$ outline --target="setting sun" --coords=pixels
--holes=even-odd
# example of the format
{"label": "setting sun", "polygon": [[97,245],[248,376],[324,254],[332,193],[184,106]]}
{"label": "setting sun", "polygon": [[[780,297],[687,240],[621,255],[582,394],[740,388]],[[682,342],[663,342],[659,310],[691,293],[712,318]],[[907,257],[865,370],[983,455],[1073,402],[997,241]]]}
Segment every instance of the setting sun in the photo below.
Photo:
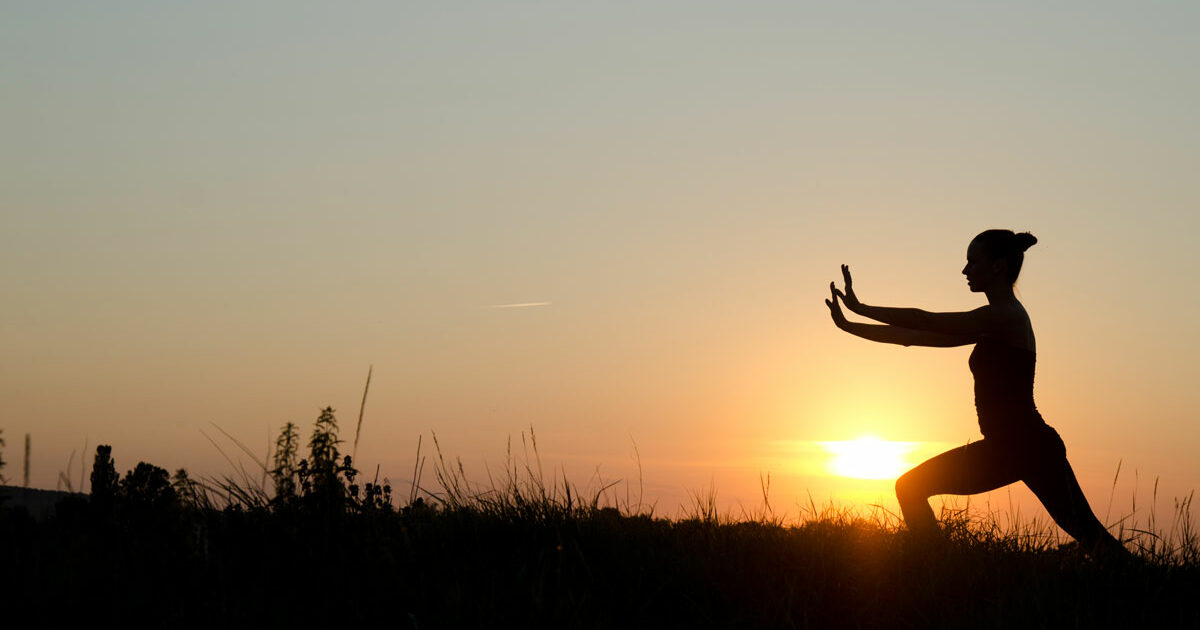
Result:
{"label": "setting sun", "polygon": [[865,436],[855,440],[822,442],[822,446],[832,457],[829,463],[829,472],[840,476],[864,479],[883,479],[896,478],[911,466],[905,456],[914,449],[915,443],[889,441],[870,436]]}

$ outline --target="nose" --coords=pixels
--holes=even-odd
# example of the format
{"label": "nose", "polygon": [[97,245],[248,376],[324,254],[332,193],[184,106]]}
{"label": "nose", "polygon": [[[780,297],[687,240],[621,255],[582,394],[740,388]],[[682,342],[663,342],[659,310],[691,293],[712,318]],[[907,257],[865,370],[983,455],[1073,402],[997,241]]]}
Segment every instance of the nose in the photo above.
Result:
{"label": "nose", "polygon": [[969,264],[964,266],[961,272],[963,275],[967,275],[967,271],[969,266]]}

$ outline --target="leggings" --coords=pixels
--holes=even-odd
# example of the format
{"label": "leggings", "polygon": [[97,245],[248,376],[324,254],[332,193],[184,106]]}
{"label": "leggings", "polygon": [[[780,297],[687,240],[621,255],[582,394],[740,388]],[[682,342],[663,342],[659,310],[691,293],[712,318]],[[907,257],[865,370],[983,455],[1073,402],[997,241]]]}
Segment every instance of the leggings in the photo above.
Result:
{"label": "leggings", "polygon": [[904,518],[910,529],[916,532],[937,532],[937,524],[927,498],[941,494],[968,495],[990,491],[1022,480],[1038,498],[1058,525],[1089,551],[1120,544],[1104,527],[1093,513],[1066,458],[1065,447],[1058,433],[1046,424],[1033,431],[1015,438],[987,438],[947,451],[928,460],[902,475],[896,482],[896,492]]}

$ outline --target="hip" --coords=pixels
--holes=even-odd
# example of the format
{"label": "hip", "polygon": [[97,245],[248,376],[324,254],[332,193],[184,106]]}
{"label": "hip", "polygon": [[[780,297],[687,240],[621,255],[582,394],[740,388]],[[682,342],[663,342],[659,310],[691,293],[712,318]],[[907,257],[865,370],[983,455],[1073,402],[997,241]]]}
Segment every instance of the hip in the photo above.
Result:
{"label": "hip", "polygon": [[1006,426],[999,430],[994,429],[984,432],[984,441],[995,449],[1038,459],[1066,459],[1065,444],[1060,435],[1054,428],[1042,421],[1039,415],[1038,422],[1022,426]]}

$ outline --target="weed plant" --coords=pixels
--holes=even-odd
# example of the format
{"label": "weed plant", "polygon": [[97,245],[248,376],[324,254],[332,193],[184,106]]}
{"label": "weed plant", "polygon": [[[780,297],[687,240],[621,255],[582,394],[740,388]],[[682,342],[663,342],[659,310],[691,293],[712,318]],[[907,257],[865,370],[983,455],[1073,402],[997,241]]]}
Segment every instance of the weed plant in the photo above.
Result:
{"label": "weed plant", "polygon": [[10,620],[29,613],[42,626],[109,618],[150,627],[328,627],[332,625],[413,628],[1131,628],[1199,625],[1200,566],[1188,498],[1178,503],[1174,521],[1164,533],[1123,520],[1121,535],[1134,552],[1133,560],[1093,559],[1061,540],[1047,522],[1015,522],[965,509],[943,509],[944,536],[934,540],[911,537],[895,515],[877,507],[865,512],[810,503],[793,519],[777,513],[769,502],[769,478],[763,478],[763,507],[736,516],[720,513],[714,487],[696,494],[683,516],[662,518],[640,500],[618,500],[614,484],[597,481],[582,489],[543,468],[532,429],[509,447],[504,467],[479,484],[467,478],[461,460],[446,458],[434,435],[431,488],[423,485],[426,458],[419,441],[409,491],[397,506],[390,482],[376,477],[360,489],[352,458],[342,454],[334,411],[322,409],[302,457],[299,427],[288,423],[265,458],[233,440],[261,469],[203,480],[142,463],[118,480],[111,447],[97,448],[90,498],[61,503],[56,517],[39,524],[13,508],[0,511],[0,588]]}

